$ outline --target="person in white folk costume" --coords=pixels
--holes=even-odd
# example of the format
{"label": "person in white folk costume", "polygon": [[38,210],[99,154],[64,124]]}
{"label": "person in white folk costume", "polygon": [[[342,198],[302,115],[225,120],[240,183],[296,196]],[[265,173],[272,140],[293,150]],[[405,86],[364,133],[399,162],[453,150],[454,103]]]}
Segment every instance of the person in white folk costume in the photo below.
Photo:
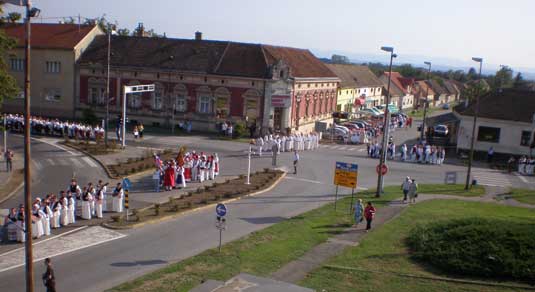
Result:
{"label": "person in white folk costume", "polygon": [[91,195],[90,206],[90,213],[94,218],[96,210],[95,209],[95,202],[96,190],[93,184],[94,183],[89,183],[88,186],[88,191]]}
{"label": "person in white folk costume", "polygon": [[99,184],[99,186],[96,192],[94,200],[95,202],[95,210],[96,214],[95,214],[97,218],[103,218],[103,206],[104,196],[104,192],[103,188],[104,186]]}
{"label": "person in white folk costume", "polygon": [[262,137],[260,137],[256,139],[256,148],[258,152],[258,155],[261,156],[262,156],[262,153],[264,145],[264,141]]}
{"label": "person in white folk costume", "polygon": [[21,204],[19,207],[19,211],[17,215],[17,222],[16,220],[17,227],[17,231],[16,238],[18,242],[25,242],[26,240],[25,227],[25,213],[24,206]]}
{"label": "person in white folk costume", "polygon": [[61,226],[67,226],[69,223],[69,201],[64,191],[62,191],[60,201],[60,211],[61,213],[60,218],[60,222]]}
{"label": "person in white folk costume", "polygon": [[193,157],[191,171],[191,181],[195,182],[198,181],[199,175],[199,161],[198,157],[195,153],[195,151],[194,150],[192,155]]}
{"label": "person in white folk costume", "polygon": [[46,199],[44,203],[44,208],[43,208],[39,211],[42,212],[43,217],[42,221],[44,229],[44,235],[48,236],[49,235],[51,234],[51,224],[53,213],[51,208],[50,207],[50,200]]}
{"label": "person in white folk costume", "polygon": [[112,211],[120,213],[123,212],[123,205],[124,191],[122,187],[121,183],[118,183],[112,194],[113,198],[112,203],[113,201],[112,207]]}
{"label": "person in white folk costume", "polygon": [[81,211],[81,199],[82,191],[75,178],[71,179],[71,184],[70,184],[68,189],[71,193],[74,199],[74,204],[75,216],[78,215],[82,215],[78,213],[80,208]]}
{"label": "person in white folk costume", "polygon": [[200,160],[199,163],[199,180],[202,184],[206,178],[206,156],[202,155]]}
{"label": "person in white folk costume", "polygon": [[220,161],[217,153],[214,153],[214,178],[218,176],[220,172]]}
{"label": "person in white folk costume", "polygon": [[107,187],[109,183],[105,183],[105,185],[102,180],[99,180],[96,188],[102,190],[102,196],[103,194],[102,203],[102,211],[105,212],[107,211]]}
{"label": "person in white folk costume", "polygon": [[40,200],[38,197],[38,200],[34,203],[32,213],[32,237],[37,239],[44,235],[44,231],[40,213],[40,208],[39,204]]}
{"label": "person in white folk costume", "polygon": [[81,214],[82,219],[88,220],[91,219],[91,206],[92,196],[88,188],[84,187],[82,199],[82,216]]}
{"label": "person in white folk costume", "polygon": [[52,202],[51,207],[53,214],[52,212],[51,228],[54,229],[58,228],[60,227],[61,209],[62,209],[60,200],[54,197],[55,198]]}
{"label": "person in white folk costume", "polygon": [[75,214],[76,204],[75,196],[72,192],[68,191],[67,196],[67,204],[68,208],[67,212],[68,224],[72,224],[76,222],[76,218]]}
{"label": "person in white folk costume", "polygon": [[176,177],[176,186],[180,188],[186,188],[186,183],[184,173],[184,167],[178,165],[177,164],[175,173]]}

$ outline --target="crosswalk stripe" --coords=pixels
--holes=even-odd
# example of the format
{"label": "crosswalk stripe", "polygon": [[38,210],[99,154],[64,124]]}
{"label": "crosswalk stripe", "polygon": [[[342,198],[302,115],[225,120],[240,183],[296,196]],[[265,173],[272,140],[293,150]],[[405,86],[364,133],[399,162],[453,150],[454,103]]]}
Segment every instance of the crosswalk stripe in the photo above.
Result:
{"label": "crosswalk stripe", "polygon": [[73,163],[75,166],[79,167],[83,167],[83,164],[81,162],[74,158],[70,158],[70,159]]}
{"label": "crosswalk stripe", "polygon": [[362,148],[357,150],[360,152],[364,152],[367,150],[364,148]]}
{"label": "crosswalk stripe", "polygon": [[346,150],[349,148],[345,147],[342,147],[338,150]]}
{"label": "crosswalk stripe", "polygon": [[81,158],[88,164],[92,167],[97,167],[97,164],[90,159],[92,158],[86,157]]}
{"label": "crosswalk stripe", "polygon": [[37,169],[38,170],[42,169],[42,167],[41,163],[35,160],[33,162],[35,166]]}
{"label": "crosswalk stripe", "polygon": [[54,166],[55,164],[54,160],[50,159],[46,159],[46,160],[50,165]]}
{"label": "crosswalk stripe", "polygon": [[69,161],[68,163],[67,159],[57,159],[59,165],[64,166],[69,165]]}

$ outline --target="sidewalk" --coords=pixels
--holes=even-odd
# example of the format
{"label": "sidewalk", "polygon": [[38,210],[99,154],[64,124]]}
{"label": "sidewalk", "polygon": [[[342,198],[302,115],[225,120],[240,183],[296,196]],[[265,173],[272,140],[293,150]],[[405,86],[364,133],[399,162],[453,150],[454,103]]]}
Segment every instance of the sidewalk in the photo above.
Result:
{"label": "sidewalk", "polygon": [[9,172],[6,171],[6,163],[2,154],[2,160],[0,160],[0,203],[8,199],[10,194],[11,194],[17,189],[22,186],[24,164],[23,155],[17,152],[14,154],[13,167],[13,171]]}
{"label": "sidewalk", "polygon": [[[357,227],[352,227],[348,228],[341,233],[328,239],[326,242],[316,246],[306,253],[300,258],[287,264],[272,274],[272,277],[277,280],[292,283],[297,283],[304,279],[307,275],[315,269],[320,267],[323,263],[334,257],[339,255],[344,251],[346,247],[357,246],[362,238],[366,237],[365,224],[360,223]],[[496,201],[495,198],[500,195],[505,193],[508,189],[500,187],[485,187],[486,194],[481,197],[466,197],[449,195],[433,194],[425,194],[418,197],[417,203],[430,200],[440,199],[444,199],[503,204],[534,209],[535,205],[516,203],[507,203],[508,200],[502,201]],[[392,201],[386,206],[378,210],[373,221],[372,230],[378,228],[389,221],[400,215],[410,204],[404,204],[401,199]]]}

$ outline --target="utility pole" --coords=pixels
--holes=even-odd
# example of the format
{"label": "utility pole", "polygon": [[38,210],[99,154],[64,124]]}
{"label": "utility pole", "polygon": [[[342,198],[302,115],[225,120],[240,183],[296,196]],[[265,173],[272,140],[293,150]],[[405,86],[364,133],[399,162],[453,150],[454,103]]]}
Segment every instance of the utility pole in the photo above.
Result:
{"label": "utility pole", "polygon": [[111,48],[111,26],[108,22],[108,37],[107,58],[107,70],[106,91],[106,106],[105,127],[105,135],[104,137],[105,147],[108,148],[108,142],[109,120],[109,113],[110,93],[110,89],[109,91],[110,83],[110,70]]}
{"label": "utility pole", "polygon": [[380,197],[383,190],[384,178],[382,172],[383,166],[386,160],[386,151],[389,132],[390,122],[390,111],[388,106],[390,103],[390,90],[391,80],[392,66],[393,58],[398,57],[394,52],[394,47],[382,47],[381,50],[391,53],[390,59],[389,72],[388,78],[387,89],[386,103],[384,117],[383,133],[382,146],[379,166],[377,187],[376,192],[376,197]]}
{"label": "utility pole", "polygon": [[428,105],[428,101],[429,85],[430,87],[429,81],[429,77],[431,69],[431,62],[424,62],[424,64],[428,65],[428,69],[426,79],[428,83],[427,85],[426,83],[426,92],[424,104],[424,110],[423,119],[421,127],[420,136],[420,143],[422,143],[424,139],[425,131],[426,127],[425,122],[426,124],[426,118]]}
{"label": "utility pole", "polygon": [[4,154],[7,150],[7,114],[4,114],[3,119],[3,148]]}
{"label": "utility pole", "polygon": [[471,169],[472,167],[474,150],[475,136],[477,120],[479,112],[479,97],[482,84],[481,79],[482,69],[482,65],[483,59],[481,58],[477,58],[473,57],[472,60],[479,63],[480,66],[479,71],[479,85],[477,89],[476,97],[476,101],[474,113],[472,132],[470,151],[468,165],[467,175],[466,177],[465,190],[468,190],[470,187]]}
{"label": "utility pole", "polygon": [[33,271],[32,226],[31,181],[31,171],[30,164],[31,160],[30,145],[30,134],[31,136],[30,127],[30,68],[31,58],[30,60],[31,20],[32,12],[30,0],[26,0],[26,18],[25,57],[25,70],[24,95],[25,99],[24,136],[24,190],[25,212],[25,252],[26,282],[26,292],[33,292],[34,275]]}

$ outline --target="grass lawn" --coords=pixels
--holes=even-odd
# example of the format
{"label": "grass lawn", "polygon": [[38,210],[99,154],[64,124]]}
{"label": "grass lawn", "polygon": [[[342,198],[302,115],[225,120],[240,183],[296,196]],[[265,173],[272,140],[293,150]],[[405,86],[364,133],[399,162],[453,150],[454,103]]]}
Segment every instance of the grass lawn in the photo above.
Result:
{"label": "grass lawn", "polygon": [[[339,201],[338,206],[338,212],[335,212],[332,203],[315,210],[282,222],[234,241],[223,246],[221,254],[215,249],[206,251],[198,255],[141,277],[137,279],[114,288],[109,291],[188,291],[199,284],[204,279],[226,280],[241,272],[245,272],[263,276],[267,276],[287,263],[300,257],[313,247],[325,241],[335,233],[348,227],[352,224],[351,217],[347,215],[350,199],[346,198]],[[374,191],[358,192],[357,197],[366,200],[375,201],[375,205],[380,208],[390,201],[400,196],[400,192],[397,187],[386,187],[385,195],[378,199],[374,198]]]}
{"label": "grass lawn", "polygon": [[418,190],[418,194],[440,194],[451,195],[472,197],[475,196],[481,196],[485,194],[485,190],[483,186],[477,185],[471,187],[468,191],[464,190],[464,185],[460,184],[452,184],[448,185],[444,184],[420,184]]}
{"label": "grass lawn", "polygon": [[[407,114],[415,119],[423,119],[424,111],[422,107],[421,109],[417,110],[410,110]],[[442,105],[438,107],[429,107],[427,110],[427,117],[431,116],[429,115],[437,111],[442,111]],[[454,105],[455,104],[450,104],[450,108],[452,108]]]}
{"label": "grass lawn", "polygon": [[319,268],[307,276],[300,284],[320,291],[352,292],[357,291],[480,291],[488,292],[521,291],[520,289],[511,289],[490,286],[465,284],[432,280],[403,277],[392,273],[399,273],[423,276],[447,276],[439,272],[411,260],[404,242],[411,229],[417,225],[433,222],[438,219],[442,220],[467,217],[477,217],[494,218],[517,222],[532,223],[535,219],[535,212],[529,209],[510,207],[487,203],[467,202],[451,200],[434,200],[417,204],[409,207],[397,218],[372,232],[360,242],[359,246],[346,249],[344,253],[325,264],[354,268],[358,270],[350,270],[330,269],[326,267]]}
{"label": "grass lawn", "polygon": [[535,205],[535,190],[523,189],[518,189],[516,188],[511,190],[510,195],[516,200],[523,203],[531,204]]}

